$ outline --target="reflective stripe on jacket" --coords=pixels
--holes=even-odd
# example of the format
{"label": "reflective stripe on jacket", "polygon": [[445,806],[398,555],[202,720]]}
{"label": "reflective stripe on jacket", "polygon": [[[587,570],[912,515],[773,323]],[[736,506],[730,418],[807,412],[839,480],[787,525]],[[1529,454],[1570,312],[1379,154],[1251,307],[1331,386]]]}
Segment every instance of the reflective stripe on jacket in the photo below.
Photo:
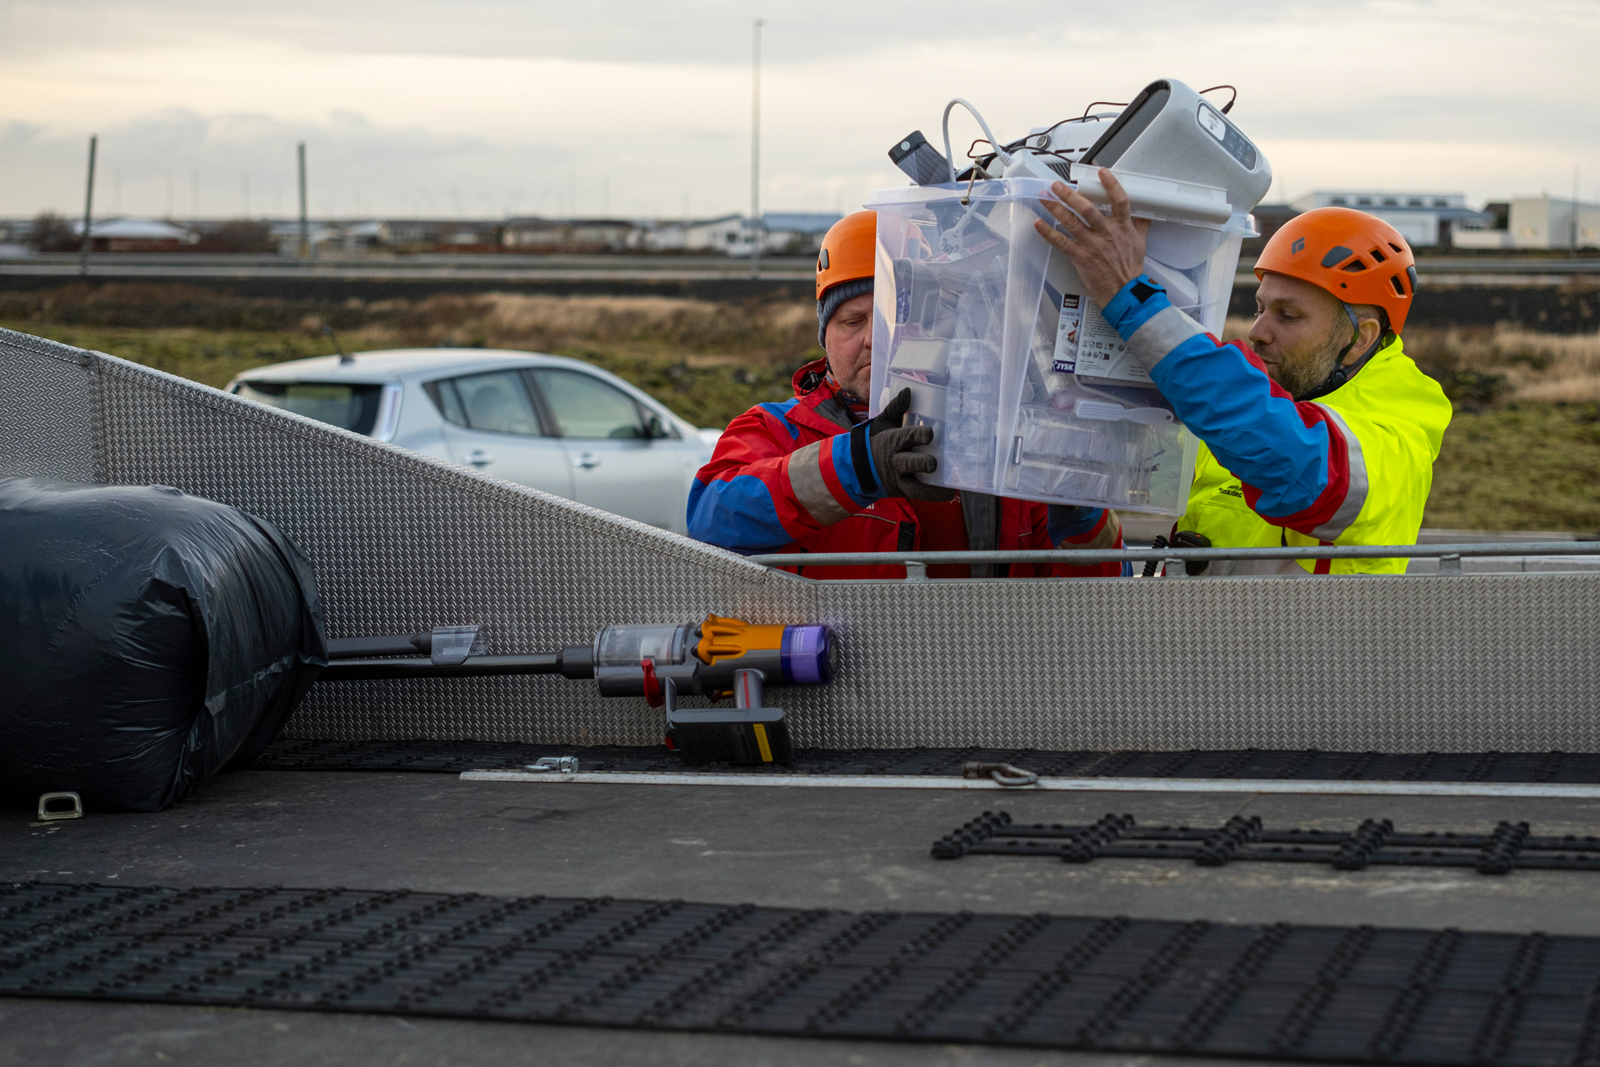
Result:
{"label": "reflective stripe on jacket", "polygon": [[[1241,341],[1223,345],[1169,303],[1164,292],[1144,277],[1124,287],[1105,311],[1183,421],[1203,442],[1187,510],[1176,526],[1206,535],[1216,547],[1415,544],[1431,485],[1431,470],[1453,410],[1438,384],[1415,367],[1398,337],[1374,354],[1344,385],[1316,400],[1299,402],[1270,380],[1260,359]],[[1404,559],[1213,563],[1207,575],[1278,573],[1404,573]]]}
{"label": "reflective stripe on jacket", "polygon": [[[803,366],[794,376],[795,398],[781,403],[758,404],[733,420],[719,439],[711,461],[697,475],[687,503],[688,530],[694,538],[741,553],[909,551],[924,548],[923,520],[909,500],[879,497],[875,470],[855,471],[850,446],[851,416],[826,375],[825,360]],[[1051,549],[1045,504],[1001,498],[997,549]],[[1122,573],[1119,563],[1084,567],[1011,565],[1008,576],[1112,576]],[[802,567],[798,572],[810,578],[904,578],[902,566],[872,567]],[[1063,547],[1093,543],[1106,527],[1106,513],[1093,513],[1063,540]],[[949,522],[962,523],[960,507],[941,509]]]}

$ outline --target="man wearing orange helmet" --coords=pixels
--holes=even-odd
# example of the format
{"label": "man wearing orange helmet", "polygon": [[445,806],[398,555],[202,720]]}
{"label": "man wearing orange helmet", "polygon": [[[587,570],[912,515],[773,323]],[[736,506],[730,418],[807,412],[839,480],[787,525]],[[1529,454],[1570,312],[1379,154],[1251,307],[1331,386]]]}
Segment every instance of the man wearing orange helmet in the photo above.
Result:
{"label": "man wearing orange helmet", "polygon": [[[1120,527],[1113,512],[1092,509],[1050,509],[1032,502],[955,492],[925,484],[916,475],[935,471],[936,458],[912,449],[933,442],[932,428],[901,426],[911,398],[907,389],[871,421],[866,416],[871,371],[876,213],[862,210],[839,221],[825,235],[816,268],[818,338],[826,356],[800,368],[793,377],[794,399],[757,405],[730,422],[709,462],[698,474],[687,504],[690,536],[739,552],[856,552],[1120,546]],[[1071,567],[1028,564],[996,567],[930,566],[930,577],[1035,576],[1111,576],[1122,572],[1119,564]],[[903,566],[866,568],[804,567],[799,572],[813,578],[904,578]]]}
{"label": "man wearing orange helmet", "polygon": [[[1401,336],[1417,286],[1413,255],[1398,232],[1375,216],[1346,208],[1322,208],[1294,217],[1272,237],[1257,263],[1257,318],[1245,343],[1222,344],[1170,303],[1162,287],[1143,274],[1146,223],[1131,218],[1129,199],[1109,170],[1099,172],[1112,204],[1109,217],[1062,182],[1052,187],[1062,202],[1045,204],[1062,229],[1035,223],[1047,241],[1070,257],[1094,300],[1186,424],[1203,442],[1186,512],[1175,528],[1200,533],[1215,547],[1411,544],[1416,538],[1431,485],[1431,469],[1453,409],[1440,388],[1404,354]],[[1212,563],[1207,574],[1404,573],[1405,559]]]}

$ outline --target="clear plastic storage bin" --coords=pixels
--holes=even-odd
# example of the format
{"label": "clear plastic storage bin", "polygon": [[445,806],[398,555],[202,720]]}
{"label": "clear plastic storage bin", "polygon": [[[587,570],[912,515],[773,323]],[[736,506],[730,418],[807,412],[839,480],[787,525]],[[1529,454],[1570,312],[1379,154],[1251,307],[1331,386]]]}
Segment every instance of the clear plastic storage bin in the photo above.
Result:
{"label": "clear plastic storage bin", "polygon": [[[879,191],[869,206],[878,212],[872,412],[905,387],[912,388],[911,422],[934,426],[938,471],[924,480],[943,486],[1043,501],[1177,515],[1185,506],[1198,445],[1083,288],[1073,265],[1033,230],[1050,184],[1029,178],[944,185]],[[1243,237],[1254,229],[1246,215],[1220,227],[1156,220],[1149,231],[1146,272],[1166,288],[1172,303],[1220,335]]]}

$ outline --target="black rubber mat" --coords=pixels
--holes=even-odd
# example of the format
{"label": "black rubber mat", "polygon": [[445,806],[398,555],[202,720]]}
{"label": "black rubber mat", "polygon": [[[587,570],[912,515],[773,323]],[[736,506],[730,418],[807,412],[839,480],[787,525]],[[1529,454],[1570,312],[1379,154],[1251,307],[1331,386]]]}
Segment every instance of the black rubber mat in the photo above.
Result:
{"label": "black rubber mat", "polygon": [[936,841],[930,852],[935,859],[955,859],[974,854],[1029,856],[1080,864],[1103,858],[1190,860],[1201,866],[1222,866],[1236,861],[1317,863],[1341,870],[1361,870],[1371,866],[1411,866],[1471,868],[1482,874],[1503,875],[1517,869],[1600,871],[1600,836],[1543,836],[1534,834],[1528,823],[1499,822],[1492,830],[1480,833],[1431,832],[1399,833],[1389,819],[1367,819],[1347,830],[1267,829],[1258,817],[1235,816],[1211,829],[1182,826],[1140,827],[1131,815],[1108,814],[1092,825],[1015,824],[1007,812],[986,812]]}
{"label": "black rubber mat", "polygon": [[[1145,752],[1057,751],[963,748],[850,751],[800,750],[793,765],[763,772],[838,775],[959,775],[964,762],[1008,763],[1046,777],[1189,778],[1376,781],[1600,784],[1600,753],[1444,753],[1398,754],[1268,750]],[[582,770],[620,772],[683,772],[688,767],[663,747],[591,747],[464,741],[359,741],[279,740],[255,762],[256,768],[290,770],[366,770],[458,773],[469,770],[512,770],[547,756],[577,756]],[[712,765],[693,768],[702,773],[761,771],[757,768]]]}
{"label": "black rubber mat", "polygon": [[28,883],[0,887],[0,994],[446,1016],[673,1029],[1428,1064],[1588,1067],[1600,1053],[1600,939],[1358,927],[1230,925],[1084,917],[846,912],[602,899],[517,898],[333,889],[200,889]]}

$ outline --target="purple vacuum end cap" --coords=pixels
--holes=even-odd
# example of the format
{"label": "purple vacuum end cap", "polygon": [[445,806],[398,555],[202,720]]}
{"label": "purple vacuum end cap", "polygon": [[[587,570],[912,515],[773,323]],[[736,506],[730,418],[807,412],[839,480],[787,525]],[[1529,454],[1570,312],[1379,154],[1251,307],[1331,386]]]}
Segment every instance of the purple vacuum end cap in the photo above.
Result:
{"label": "purple vacuum end cap", "polygon": [[816,625],[786,626],[783,636],[781,654],[785,681],[792,685],[814,685],[829,682],[832,676],[829,632],[826,626]]}

